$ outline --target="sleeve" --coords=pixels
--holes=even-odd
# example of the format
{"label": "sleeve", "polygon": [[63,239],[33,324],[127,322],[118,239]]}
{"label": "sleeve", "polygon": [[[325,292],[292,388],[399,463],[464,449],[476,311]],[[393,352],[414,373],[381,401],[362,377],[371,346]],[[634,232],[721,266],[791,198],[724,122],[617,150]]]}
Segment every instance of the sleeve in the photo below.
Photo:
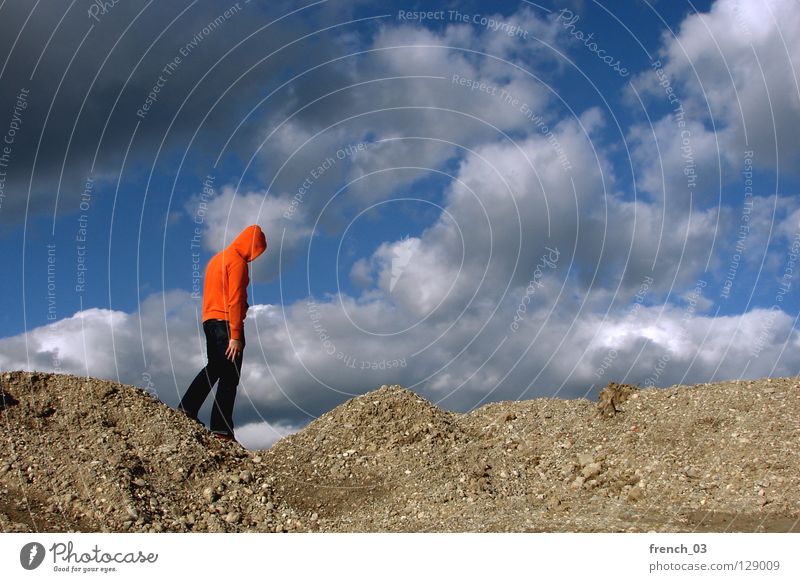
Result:
{"label": "sleeve", "polygon": [[231,331],[231,339],[242,340],[244,321],[248,307],[247,302],[247,286],[249,282],[249,278],[247,268],[247,263],[243,261],[237,261],[230,265],[228,276],[228,313]]}

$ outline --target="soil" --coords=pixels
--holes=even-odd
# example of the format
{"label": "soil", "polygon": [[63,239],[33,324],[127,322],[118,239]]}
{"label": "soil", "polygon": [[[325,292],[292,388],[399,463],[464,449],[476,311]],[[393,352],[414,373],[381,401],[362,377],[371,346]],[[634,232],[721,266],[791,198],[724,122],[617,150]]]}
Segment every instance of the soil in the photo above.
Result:
{"label": "soil", "polygon": [[389,384],[347,401],[263,452],[216,439],[203,427],[139,388],[111,381],[60,374],[19,371],[0,374],[0,530],[8,532],[54,531],[367,532],[588,532],[695,531],[800,532],[800,378],[771,378],[647,389],[610,383],[597,401],[546,398],[486,404],[464,415],[443,410],[405,388]]}

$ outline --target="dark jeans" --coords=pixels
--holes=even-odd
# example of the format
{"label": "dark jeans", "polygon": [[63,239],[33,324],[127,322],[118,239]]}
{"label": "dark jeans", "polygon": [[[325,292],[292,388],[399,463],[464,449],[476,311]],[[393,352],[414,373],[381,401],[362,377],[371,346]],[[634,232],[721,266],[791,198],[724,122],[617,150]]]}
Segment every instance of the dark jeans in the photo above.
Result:
{"label": "dark jeans", "polygon": [[[211,415],[210,426],[211,431],[233,434],[233,422],[232,418],[234,403],[242,365],[243,353],[232,362],[225,355],[230,336],[229,321],[213,319],[202,322],[206,338],[208,364],[199,372],[187,390],[178,407],[196,419],[200,408],[208,396],[214,384],[219,380]],[[241,342],[245,343],[244,333]]]}

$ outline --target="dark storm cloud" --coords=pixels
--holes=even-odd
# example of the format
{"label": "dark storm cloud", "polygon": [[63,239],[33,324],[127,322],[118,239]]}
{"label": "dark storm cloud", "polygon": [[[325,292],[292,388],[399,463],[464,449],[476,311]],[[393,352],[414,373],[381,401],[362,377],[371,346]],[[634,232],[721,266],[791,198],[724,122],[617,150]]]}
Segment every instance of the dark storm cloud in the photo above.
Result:
{"label": "dark storm cloud", "polygon": [[[258,101],[292,74],[299,62],[307,67],[331,52],[332,34],[316,34],[313,42],[291,42],[336,21],[347,21],[350,5],[308,6],[295,2],[235,2],[187,1],[160,3],[131,0],[100,8],[87,0],[55,6],[36,5],[22,0],[11,0],[0,9],[0,63],[6,63],[0,77],[0,133],[5,134],[14,119],[15,134],[9,157],[0,223],[21,225],[27,202],[31,213],[53,213],[60,180],[58,214],[75,210],[89,172],[97,181],[116,180],[127,148],[132,143],[126,166],[148,170],[163,139],[162,153],[184,151],[194,131],[200,130],[191,147],[211,163],[246,113]],[[239,155],[250,150],[261,111],[238,131],[230,146]],[[27,97],[24,109],[15,108],[21,91]],[[288,12],[300,11],[268,26]]]}

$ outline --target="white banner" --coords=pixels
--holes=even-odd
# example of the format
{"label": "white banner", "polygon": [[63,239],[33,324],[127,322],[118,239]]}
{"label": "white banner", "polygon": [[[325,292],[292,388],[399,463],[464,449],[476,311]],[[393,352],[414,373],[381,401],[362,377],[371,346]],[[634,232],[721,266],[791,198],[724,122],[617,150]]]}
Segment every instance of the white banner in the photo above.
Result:
{"label": "white banner", "polygon": [[798,551],[800,540],[799,534],[261,534],[0,534],[0,568],[4,580],[136,580],[153,579],[195,580],[228,580],[255,575],[264,580],[310,580],[314,579],[363,581],[400,580],[502,580],[512,576],[517,580],[555,579],[622,580],[743,580],[800,581]]}

